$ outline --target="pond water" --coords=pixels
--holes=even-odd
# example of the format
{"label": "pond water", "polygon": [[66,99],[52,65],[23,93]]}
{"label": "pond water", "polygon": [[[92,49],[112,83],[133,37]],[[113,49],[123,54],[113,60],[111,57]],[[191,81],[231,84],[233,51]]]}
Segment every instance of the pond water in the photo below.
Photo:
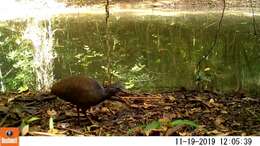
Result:
{"label": "pond water", "polygon": [[[218,24],[220,19],[220,14],[213,13],[201,14],[183,14],[175,16],[138,15],[134,15],[127,13],[111,14],[107,26],[105,22],[105,16],[100,14],[80,14],[60,15],[52,18],[52,27],[55,32],[54,39],[54,49],[56,56],[54,60],[53,73],[55,80],[74,74],[86,74],[98,79],[101,83],[105,80],[121,81],[128,88],[132,90],[151,91],[159,91],[172,90],[184,87],[188,89],[196,89],[198,87],[215,91],[226,92],[240,90],[246,90],[253,94],[259,93],[260,81],[260,37],[254,34],[254,25],[251,17],[231,15],[225,15],[215,45],[211,51],[210,55],[203,60],[198,71],[198,61],[212,48],[218,28]],[[2,84],[6,86],[7,90],[12,90],[16,89],[20,86],[30,82],[29,88],[33,88],[35,81],[30,81],[36,78],[32,70],[28,70],[17,75],[18,71],[11,71],[3,80]],[[15,60],[10,61],[10,53],[15,47],[9,48],[9,52],[2,46],[2,64],[1,68],[2,76],[8,73],[15,63]],[[260,17],[256,16],[256,24],[258,33],[260,33]]]}

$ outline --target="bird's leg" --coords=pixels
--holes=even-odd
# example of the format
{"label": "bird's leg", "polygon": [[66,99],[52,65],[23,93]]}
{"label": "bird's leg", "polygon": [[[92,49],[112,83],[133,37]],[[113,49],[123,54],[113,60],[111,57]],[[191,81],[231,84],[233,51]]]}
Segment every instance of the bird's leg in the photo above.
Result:
{"label": "bird's leg", "polygon": [[80,124],[80,113],[79,108],[80,107],[76,106],[77,110],[78,123],[79,126]]}
{"label": "bird's leg", "polygon": [[85,110],[84,114],[88,119],[91,123],[93,125],[97,125],[96,122],[95,122],[88,116],[86,111]]}

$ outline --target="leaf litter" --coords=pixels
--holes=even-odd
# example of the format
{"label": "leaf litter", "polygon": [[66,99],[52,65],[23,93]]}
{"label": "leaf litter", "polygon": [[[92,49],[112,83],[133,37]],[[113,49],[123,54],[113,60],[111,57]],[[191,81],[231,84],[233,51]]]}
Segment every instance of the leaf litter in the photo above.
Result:
{"label": "leaf litter", "polygon": [[240,136],[251,135],[260,135],[260,98],[247,96],[238,94],[218,94],[211,92],[204,92],[182,90],[178,91],[152,94],[142,93],[126,93],[119,95],[124,102],[108,100],[98,105],[91,108],[87,111],[87,115],[95,122],[91,124],[87,117],[84,117],[84,114],[80,114],[81,118],[80,125],[77,124],[77,115],[76,108],[71,104],[51,95],[31,93],[29,91],[21,93],[8,93],[0,95],[0,127],[19,127],[22,131],[23,135],[38,135],[51,136],[55,135],[88,136],[176,136],[200,136],[211,135],[209,136],[219,135],[223,136],[230,135],[236,135]]}

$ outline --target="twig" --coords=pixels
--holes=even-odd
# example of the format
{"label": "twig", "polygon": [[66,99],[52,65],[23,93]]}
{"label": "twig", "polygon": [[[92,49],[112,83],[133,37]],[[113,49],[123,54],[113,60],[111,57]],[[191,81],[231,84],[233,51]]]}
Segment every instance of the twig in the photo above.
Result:
{"label": "twig", "polygon": [[111,80],[112,76],[111,72],[110,68],[111,70],[111,48],[109,42],[109,37],[110,39],[109,34],[110,36],[109,31],[109,22],[108,24],[110,12],[109,11],[109,0],[106,0],[105,11],[106,9],[106,33],[105,37],[106,35],[106,39],[107,55],[107,78],[109,82],[109,84],[111,84]]}
{"label": "twig", "polygon": [[226,7],[226,2],[227,1],[223,0],[223,5],[222,14],[218,24],[218,28],[215,35],[214,41],[212,45],[207,52],[206,55],[202,56],[202,57],[199,61],[197,65],[197,68],[200,69],[200,66],[203,60],[207,58],[209,56],[210,56],[213,51],[214,47],[215,48],[217,41],[219,37],[220,32],[222,24],[222,22],[223,20]]}
{"label": "twig", "polygon": [[257,35],[256,22],[255,18],[255,14],[253,6],[253,4],[252,0],[250,0],[251,9],[252,13],[252,20],[254,31],[254,35]]}
{"label": "twig", "polygon": [[6,116],[1,120],[0,127],[2,127],[2,126],[5,122],[7,118],[9,115],[10,114],[6,114]]}
{"label": "twig", "polygon": [[105,11],[106,9],[106,25],[108,23],[109,15],[110,15],[109,10],[109,4],[110,6],[109,0],[106,0]]}
{"label": "twig", "polygon": [[162,98],[158,96],[154,97],[145,96],[141,97],[138,96],[134,97],[123,97],[121,98],[130,99],[160,99]]}
{"label": "twig", "polygon": [[69,128],[61,127],[60,126],[56,127],[59,129],[66,130],[82,135],[87,136],[90,136],[86,134],[77,130]]}
{"label": "twig", "polygon": [[3,75],[3,78],[7,77],[14,69],[15,68],[11,68],[7,73],[4,74],[6,75]]}
{"label": "twig", "polygon": [[29,132],[30,135],[39,136],[56,136],[58,135],[44,132],[40,132],[34,131],[36,132]]}

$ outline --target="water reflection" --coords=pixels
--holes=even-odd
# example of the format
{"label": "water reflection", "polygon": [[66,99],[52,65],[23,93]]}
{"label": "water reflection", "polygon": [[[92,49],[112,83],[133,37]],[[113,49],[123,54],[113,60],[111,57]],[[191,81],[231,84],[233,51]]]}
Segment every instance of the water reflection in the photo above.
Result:
{"label": "water reflection", "polygon": [[[220,15],[212,13],[206,14],[185,14],[177,16],[170,16],[166,17],[158,16],[137,16],[122,14],[111,15],[110,22],[110,30],[106,36],[104,15],[92,15],[88,14],[76,15],[63,15],[53,18],[53,30],[60,30],[55,32],[55,50],[57,53],[57,57],[54,62],[54,73],[56,80],[72,74],[86,74],[96,78],[102,83],[106,78],[108,57],[111,62],[110,70],[112,75],[112,79],[124,82],[128,88],[135,90],[170,90],[181,87],[192,89],[197,88],[197,76],[194,72],[197,63],[213,43]],[[260,40],[258,36],[253,35],[252,19],[250,17],[242,16],[225,15],[223,22],[223,26],[217,45],[213,51],[212,55],[202,64],[202,70],[199,75],[201,84],[204,89],[208,89],[219,91],[250,90],[252,94],[257,92],[260,85],[260,52],[258,51],[260,47]],[[107,48],[107,43],[109,44],[112,52],[108,53]],[[259,25],[260,16],[256,16],[257,26]],[[11,64],[5,63],[5,67]]]}
{"label": "water reflection", "polygon": [[[112,68],[114,77],[125,82],[130,87],[137,89],[148,89],[152,90],[157,89],[171,89],[177,87],[195,88],[196,84],[194,76],[195,65],[202,56],[213,43],[219,17],[219,15],[212,14],[202,15],[185,15],[174,17],[146,16],[117,15],[111,18],[110,31],[110,39],[111,48],[114,44],[113,51],[110,57],[113,62]],[[256,89],[259,85],[256,79],[259,75],[258,58],[259,39],[252,34],[251,18],[247,17],[229,15],[224,18],[223,26],[221,34],[213,53],[203,65],[205,69],[209,68],[204,75],[205,80],[204,87],[210,89],[225,91],[245,89]],[[59,44],[63,47],[55,47],[60,55],[56,61],[55,73],[58,78],[72,74],[82,73],[97,77],[102,80],[105,75],[104,66],[106,66],[105,24],[103,16],[97,15],[92,16],[84,15],[77,15],[76,17],[70,16],[56,18],[57,23],[56,27],[64,29],[63,33],[58,34]],[[94,56],[92,51],[103,55],[98,56]],[[88,46],[88,51],[84,51],[84,46]],[[79,54],[82,54],[81,58],[75,57]]]}

